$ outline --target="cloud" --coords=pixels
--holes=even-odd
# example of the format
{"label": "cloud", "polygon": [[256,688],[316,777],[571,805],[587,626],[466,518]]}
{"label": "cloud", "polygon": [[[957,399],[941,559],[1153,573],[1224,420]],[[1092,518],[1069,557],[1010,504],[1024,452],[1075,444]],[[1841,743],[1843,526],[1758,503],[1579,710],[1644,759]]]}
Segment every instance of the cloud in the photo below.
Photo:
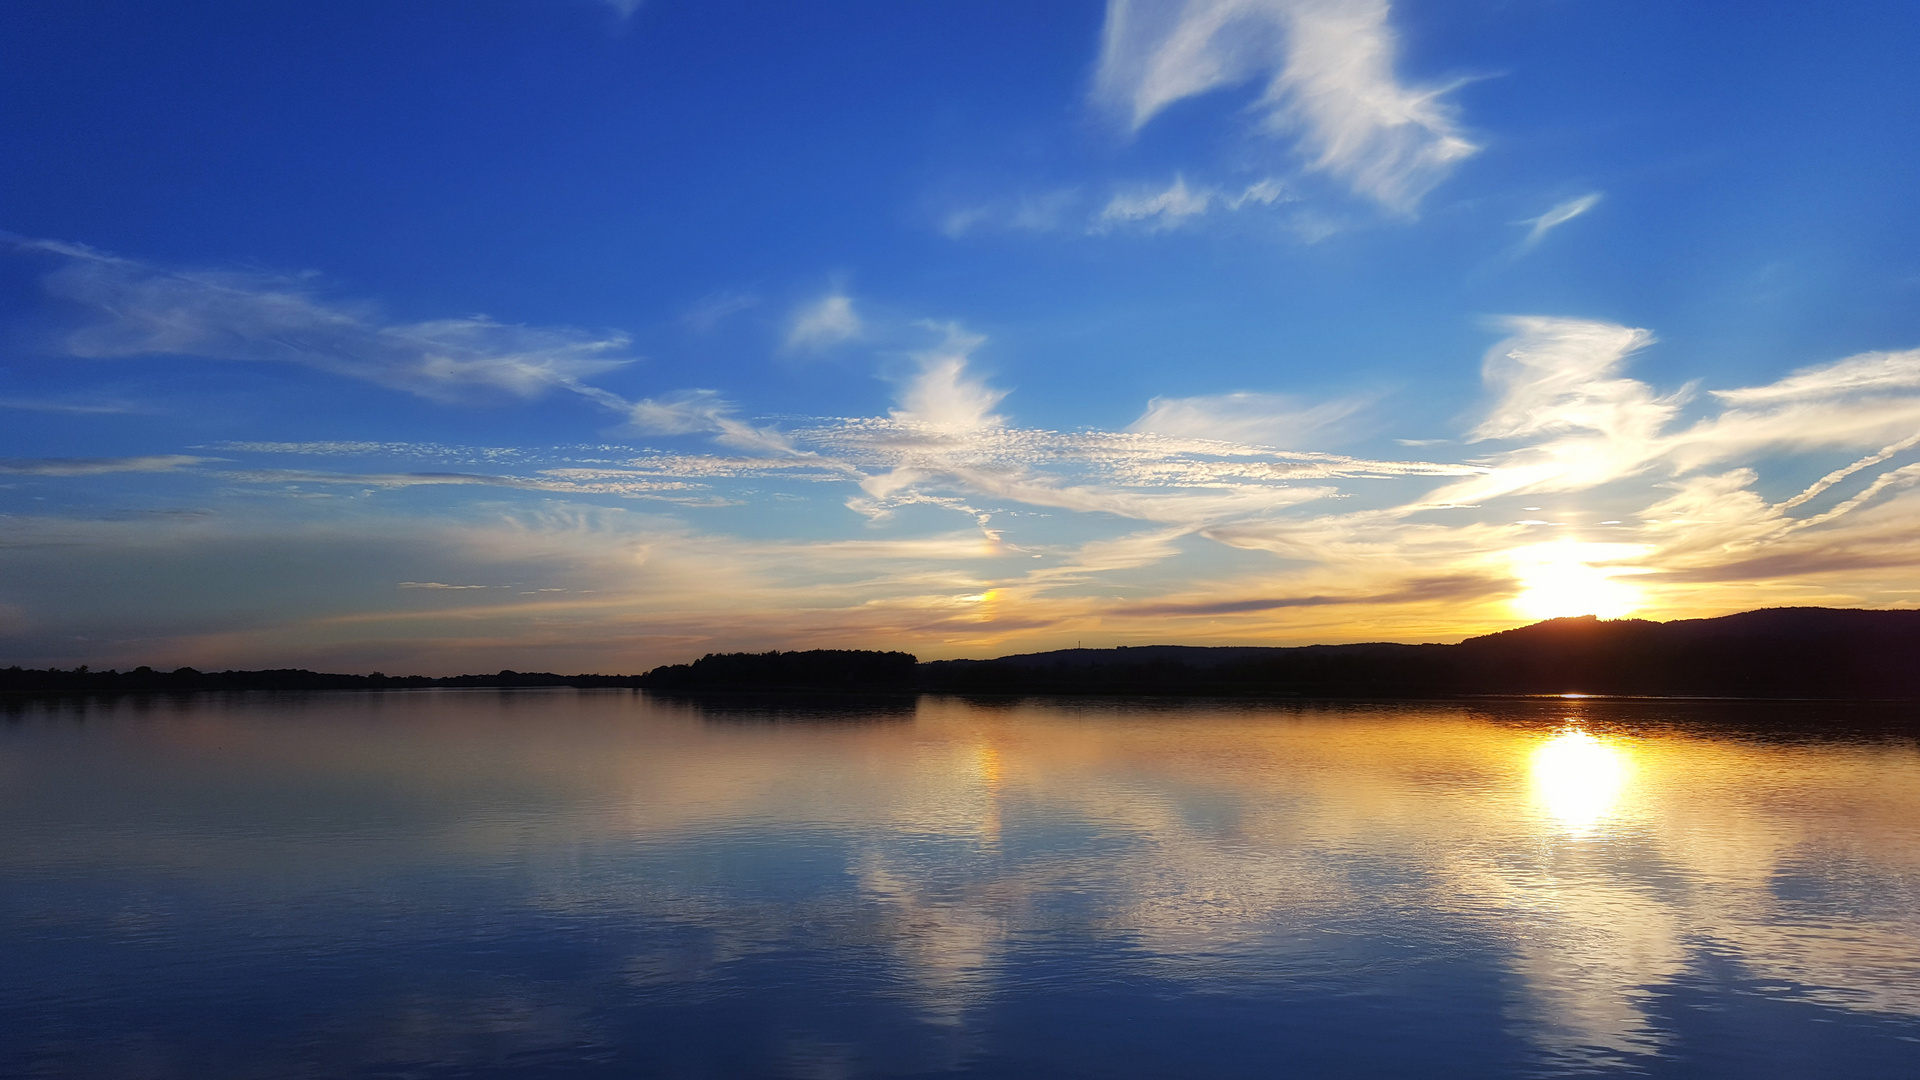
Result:
{"label": "cloud", "polygon": [[1510,584],[1509,580],[1475,575],[1455,575],[1412,579],[1385,593],[1352,595],[1326,595],[1219,600],[1195,602],[1145,604],[1116,610],[1116,614],[1151,617],[1212,616],[1264,612],[1287,608],[1345,605],[1371,605],[1394,604],[1417,601],[1476,599],[1499,591]]}
{"label": "cloud", "polygon": [[1240,392],[1228,394],[1182,398],[1156,397],[1149,402],[1146,412],[1127,428],[1131,431],[1278,447],[1297,447],[1314,438],[1323,438],[1367,404],[1366,399],[1350,398],[1304,407],[1297,399],[1284,395]]}
{"label": "cloud", "polygon": [[[533,399],[550,390],[564,390],[626,417],[638,431],[664,434],[709,433],[726,445],[772,453],[792,453],[789,443],[772,428],[751,426],[712,391],[694,390],[635,402],[584,380],[626,364],[627,335],[503,324],[481,316],[406,324],[381,324],[369,305],[331,304],[314,297],[304,278],[244,272],[167,270],[58,241],[10,240],[14,249],[56,256],[62,263],[45,281],[52,294],[81,306],[95,321],[67,335],[63,344],[68,355],[97,358],[185,355],[219,360],[299,364],[449,403],[489,394]],[[813,347],[859,334],[860,324],[847,297],[835,294],[800,312],[788,340]]]}
{"label": "cloud", "polygon": [[88,476],[121,473],[148,473],[171,472],[215,459],[186,455],[150,455],[118,458],[54,458],[0,459],[0,474],[51,476]]}
{"label": "cloud", "polygon": [[[900,379],[893,408],[882,415],[806,419],[781,430],[755,424],[717,390],[690,389],[629,401],[594,387],[579,391],[649,434],[706,436],[737,451],[645,452],[616,442],[542,449],[383,442],[238,442],[219,445],[221,472],[193,455],[0,462],[11,474],[77,478],[113,471],[182,471],[167,487],[203,484],[202,501],[243,500],[246,512],[178,522],[107,505],[85,511],[114,522],[0,516],[0,590],[56,651],[96,626],[131,626],[116,606],[131,588],[120,566],[145,566],[165,535],[184,581],[216,598],[184,607],[240,636],[269,607],[287,622],[282,638],[402,642],[424,633],[466,643],[487,623],[493,644],[541,640],[604,651],[645,638],[682,650],[887,641],[938,654],[1054,644],[1066,633],[1095,629],[1104,641],[1161,641],[1172,617],[1189,640],[1440,639],[1512,624],[1522,576],[1645,596],[1649,614],[1693,615],[1782,603],[1883,604],[1920,601],[1911,577],[1920,560],[1920,350],[1866,353],[1802,367],[1768,384],[1704,392],[1655,386],[1630,371],[1653,333],[1604,321],[1536,315],[1505,318],[1480,367],[1488,396],[1458,434],[1475,460],[1386,460],[1317,451],[1368,410],[1364,398],[1311,402],[1268,392],[1154,398],[1126,431],[1023,427],[1008,414],[1009,391],[977,369],[983,338],[956,324],[920,324],[937,336]],[[243,548],[251,588],[283,572],[282,550],[326,551],[350,544],[324,564],[348,589],[312,590],[266,608],[225,585]],[[735,515],[721,532],[689,525],[705,507],[781,505],[807,502],[827,539],[808,543],[725,531],[778,531],[775,514]],[[342,540],[335,529],[408,532],[423,555],[403,561],[369,533]],[[87,615],[63,613],[60,597],[86,574],[102,575]],[[395,606],[394,582],[448,590],[432,605]],[[159,627],[185,602],[170,593],[140,617]],[[512,580],[520,593],[454,589],[451,585]],[[318,469],[282,468],[288,455],[310,455]],[[322,514],[312,499],[329,490],[343,497]],[[644,504],[671,508],[676,520],[638,514]],[[847,528],[875,533],[831,536],[837,514]],[[76,507],[99,485],[73,484]]]}
{"label": "cloud", "polygon": [[1714,391],[1714,396],[1730,405],[1745,408],[1795,402],[1824,401],[1847,395],[1920,390],[1920,349],[1898,352],[1871,352],[1832,363],[1799,369],[1780,381],[1766,386]]}
{"label": "cloud", "polygon": [[235,483],[298,487],[315,485],[355,487],[388,491],[426,487],[471,486],[557,493],[574,496],[601,495],[668,502],[686,506],[735,506],[735,501],[703,492],[707,484],[632,475],[609,475],[597,472],[584,475],[564,475],[553,471],[533,477],[441,472],[386,473],[370,472],[333,472],[291,469],[255,469],[223,472],[220,476]]}
{"label": "cloud", "polygon": [[1178,227],[1215,209],[1238,210],[1250,205],[1269,206],[1284,199],[1284,190],[1275,180],[1264,179],[1251,184],[1237,194],[1230,194],[1213,187],[1189,188],[1183,177],[1177,175],[1172,185],[1162,191],[1115,195],[1103,209],[1093,223],[1092,232],[1105,232],[1122,225],[1143,225],[1152,232]]}
{"label": "cloud", "polygon": [[1216,439],[1171,438],[1147,433],[1060,433],[1014,428],[995,410],[1007,392],[987,384],[969,370],[970,355],[983,339],[950,325],[942,344],[919,355],[917,372],[901,386],[900,403],[887,420],[850,420],[835,426],[793,432],[797,444],[815,445],[859,471],[861,492],[848,506],[878,520],[904,505],[939,505],[974,516],[983,526],[1009,503],[1115,516],[1197,529],[1220,522],[1259,515],[1333,494],[1334,488],[1299,481],[1337,476],[1398,476],[1416,472],[1455,475],[1477,471],[1469,467],[1375,463],[1321,454],[1292,455]]}
{"label": "cloud", "polygon": [[736,406],[712,390],[696,389],[677,392],[662,399],[644,399],[631,405],[629,411],[632,428],[638,432],[671,435],[697,433],[714,434],[717,442],[740,448],[782,454],[795,453],[790,441],[772,427],[756,427],[739,418]]}
{"label": "cloud", "polygon": [[1192,224],[1212,213],[1273,206],[1295,200],[1278,180],[1265,177],[1235,188],[1209,184],[1190,184],[1184,175],[1178,174],[1166,186],[1136,186],[1114,192],[1090,214],[1080,189],[1070,189],[965,207],[947,212],[940,230],[952,239],[983,230],[1010,232],[1051,232],[1071,227],[1095,236],[1132,228],[1155,233]]}
{"label": "cloud", "polygon": [[1691,393],[1688,387],[1662,397],[1644,383],[1619,375],[1631,355],[1655,341],[1648,331],[1588,320],[1533,316],[1504,318],[1498,323],[1512,334],[1485,354],[1482,378],[1499,396],[1487,414],[1468,434],[1472,441],[1523,441],[1526,445],[1498,454],[1488,475],[1440,490],[1431,497],[1435,504],[1467,504],[1510,493],[1581,490],[1602,484],[1646,468],[1664,449],[1662,433]]}
{"label": "cloud", "polygon": [[833,293],[800,307],[792,314],[784,344],[789,351],[816,351],[860,337],[863,332],[863,322],[854,310],[852,298],[842,293]]}
{"label": "cloud", "polygon": [[1592,192],[1558,204],[1540,216],[1519,223],[1532,226],[1524,243],[1529,248],[1536,244],[1552,229],[1586,213],[1601,201],[1604,193]]}
{"label": "cloud", "polygon": [[1830,472],[1798,494],[1780,504],[1782,510],[1792,509],[1809,501],[1844,480],[1866,468],[1883,463],[1895,455],[1920,445],[1920,432],[1883,448],[1844,467]]}
{"label": "cloud", "polygon": [[19,411],[47,412],[80,415],[122,415],[144,411],[127,403],[94,403],[53,401],[32,399],[0,398],[0,408]]}
{"label": "cloud", "polygon": [[1687,469],[1743,458],[1765,449],[1804,450],[1898,444],[1920,429],[1920,349],[1897,352],[1870,352],[1822,365],[1803,368],[1770,385],[1713,391],[1710,396],[1725,407],[1719,416],[1704,419],[1672,438],[1671,455]]}
{"label": "cloud", "polygon": [[1478,148],[1459,131],[1451,111],[1440,98],[1446,89],[1402,85],[1394,72],[1397,44],[1384,0],[1188,0],[1172,3],[1110,0],[1095,84],[1095,97],[1120,112],[1135,132],[1175,101],[1264,78],[1266,87],[1256,106],[1270,135],[1295,135],[1310,167],[1344,180],[1353,190],[1393,210],[1410,213],[1424,194]]}
{"label": "cloud", "polygon": [[243,362],[298,364],[442,401],[457,401],[494,393],[529,399],[557,387],[593,397],[601,392],[580,381],[631,362],[621,354],[631,342],[623,333],[594,334],[571,328],[504,324],[482,316],[403,323],[381,322],[370,305],[330,303],[314,295],[308,278],[230,270],[170,270],[61,242],[20,240],[14,248],[56,257],[62,264],[44,279],[49,293],[86,311],[92,322],[67,334],[62,347],[69,356],[102,359],[168,355]]}
{"label": "cloud", "polygon": [[682,316],[682,322],[689,328],[699,332],[709,332],[730,316],[757,306],[761,301],[759,297],[751,293],[730,291],[712,294],[704,298]]}
{"label": "cloud", "polygon": [[948,211],[941,221],[941,232],[950,238],[956,238],[981,230],[1016,232],[1050,232],[1063,227],[1081,202],[1083,194],[1077,189],[1070,188],[1035,194],[1023,194],[1014,198],[974,205]]}
{"label": "cloud", "polygon": [[309,456],[369,456],[373,455],[444,458],[457,457],[469,460],[499,460],[522,456],[526,452],[518,448],[455,446],[421,442],[379,442],[360,440],[323,440],[300,442],[266,441],[232,441],[216,444],[219,449],[245,453],[286,454]]}
{"label": "cloud", "polygon": [[454,590],[460,591],[469,590],[480,590],[498,587],[485,585],[459,585],[434,582],[424,582],[402,581],[396,586],[401,589]]}
{"label": "cloud", "polygon": [[958,326],[946,326],[942,343],[915,356],[919,371],[903,385],[899,407],[891,411],[895,422],[941,434],[963,434],[1003,425],[1005,419],[991,412],[1008,392],[991,388],[967,372],[971,353],[984,343],[984,338],[964,332]]}

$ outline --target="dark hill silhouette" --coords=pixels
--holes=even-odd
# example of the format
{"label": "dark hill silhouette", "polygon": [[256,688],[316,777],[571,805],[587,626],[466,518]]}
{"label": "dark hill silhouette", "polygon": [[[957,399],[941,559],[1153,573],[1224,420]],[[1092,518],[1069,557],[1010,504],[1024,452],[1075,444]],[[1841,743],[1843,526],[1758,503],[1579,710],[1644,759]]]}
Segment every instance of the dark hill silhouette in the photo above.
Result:
{"label": "dark hill silhouette", "polygon": [[968,693],[1278,693],[1337,696],[1405,696],[1586,693],[1590,694],[1920,699],[1920,612],[1781,607],[1716,618],[1667,622],[1562,618],[1447,645],[1362,644],[1284,648],[1156,646],[1027,654],[982,661],[939,661],[921,665],[922,688]]}
{"label": "dark hill silhouette", "polygon": [[1665,622],[1563,618],[1466,640],[1456,645],[1372,643],[1294,647],[1197,647],[1165,645],[1056,651],[980,660],[917,661],[908,653],[844,650],[716,654],[634,676],[504,672],[446,677],[327,674],[297,669],[261,671],[129,671],[0,669],[0,693],[49,694],[157,691],[395,689],[442,687],[639,687],[667,691],[944,692],[986,694],[1281,694],[1346,697],[1422,697],[1459,695],[1580,693],[1614,695],[1920,700],[1920,612],[1781,607],[1716,618]]}
{"label": "dark hill silhouette", "polygon": [[1458,674],[1465,693],[1496,684],[1509,689],[1492,692],[1545,693],[1567,692],[1758,697],[1920,698],[1920,611],[1879,611],[1778,607],[1722,617],[1661,623],[1637,620],[1560,619],[1461,642]]}
{"label": "dark hill silhouette", "polygon": [[578,687],[638,686],[638,676],[575,675],[566,676],[550,673],[527,673],[505,670],[491,674],[440,677],[336,674],[299,669],[205,672],[188,667],[161,672],[145,666],[128,671],[78,669],[24,669],[16,666],[0,670],[0,692],[47,694],[222,690],[376,690],[438,687],[509,688],[571,686]]}
{"label": "dark hill silhouette", "polygon": [[708,654],[690,664],[662,666],[641,677],[641,685],[659,690],[829,690],[842,691],[887,690],[910,691],[916,687],[917,658],[910,653],[855,650],[811,650],[787,652]]}

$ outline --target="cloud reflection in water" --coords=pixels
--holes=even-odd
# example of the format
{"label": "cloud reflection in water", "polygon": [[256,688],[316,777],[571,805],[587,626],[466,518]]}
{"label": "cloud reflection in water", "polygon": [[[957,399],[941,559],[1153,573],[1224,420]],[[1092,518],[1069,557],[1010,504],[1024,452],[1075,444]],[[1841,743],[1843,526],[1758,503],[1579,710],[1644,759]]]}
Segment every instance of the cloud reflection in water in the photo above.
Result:
{"label": "cloud reflection in water", "polygon": [[[546,1018],[502,1036],[529,1054],[589,1043],[630,1066],[635,1026],[664,1015],[692,1070],[790,1071],[801,1058],[846,1074],[982,1069],[1014,1059],[1149,1074],[1152,1048],[1182,1045],[1221,1076],[1273,1039],[1356,1054],[1427,1053],[1482,1073],[1794,1052],[1814,1019],[1839,1017],[1920,1037],[1919,766],[1911,733],[1858,740],[1700,726],[1782,706],[1538,702],[1417,706],[986,704],[928,697],[862,719],[812,707],[724,713],[621,693],[433,694],[194,700],[176,707],[33,713],[2,729],[0,870],[17,935],[109,941],[159,894],[175,898],[155,914],[188,971],[278,972],[291,955],[370,966],[392,1000],[301,1000],[290,1015],[318,1015],[335,1053],[354,1054],[344,1012],[499,1013]],[[135,1033],[85,1025],[0,975],[0,995],[73,1045],[109,1047]],[[1799,1010],[1734,1044],[1676,1003],[1703,993],[1715,1016],[1747,1017],[1758,1001]],[[445,1054],[432,1039],[409,1051],[390,1033],[335,1072]],[[105,992],[151,1031],[160,1000],[126,980]],[[1264,1019],[1189,1045],[1197,1030],[1240,1007]],[[195,986],[196,1001],[260,989],[257,981]]]}

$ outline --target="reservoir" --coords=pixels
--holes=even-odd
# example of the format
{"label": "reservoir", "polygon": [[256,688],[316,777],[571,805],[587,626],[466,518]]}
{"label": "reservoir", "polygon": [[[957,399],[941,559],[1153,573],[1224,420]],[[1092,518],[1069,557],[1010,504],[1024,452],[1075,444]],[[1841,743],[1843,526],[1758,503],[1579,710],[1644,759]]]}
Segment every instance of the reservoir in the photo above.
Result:
{"label": "reservoir", "polygon": [[1252,701],[672,698],[625,690],[143,695],[0,703],[0,1072],[8,1077],[1230,1077],[1399,1076],[1912,1077],[1920,1067],[1920,706],[1540,699],[1379,704]]}

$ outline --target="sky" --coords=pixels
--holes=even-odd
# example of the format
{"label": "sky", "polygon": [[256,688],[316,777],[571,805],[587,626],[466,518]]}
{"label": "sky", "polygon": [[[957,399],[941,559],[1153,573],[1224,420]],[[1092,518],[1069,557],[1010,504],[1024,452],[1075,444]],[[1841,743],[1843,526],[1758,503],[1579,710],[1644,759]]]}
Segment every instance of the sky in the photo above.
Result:
{"label": "sky", "polygon": [[1920,90],[1915,4],[1606,0],[1191,0],[1027,3],[560,0],[175,4],[17,0],[0,7],[0,664],[631,672],[716,651],[836,647],[905,649],[927,659],[1113,645],[1451,641],[1559,615],[1688,619],[1772,606],[1913,607],[1920,603]]}

